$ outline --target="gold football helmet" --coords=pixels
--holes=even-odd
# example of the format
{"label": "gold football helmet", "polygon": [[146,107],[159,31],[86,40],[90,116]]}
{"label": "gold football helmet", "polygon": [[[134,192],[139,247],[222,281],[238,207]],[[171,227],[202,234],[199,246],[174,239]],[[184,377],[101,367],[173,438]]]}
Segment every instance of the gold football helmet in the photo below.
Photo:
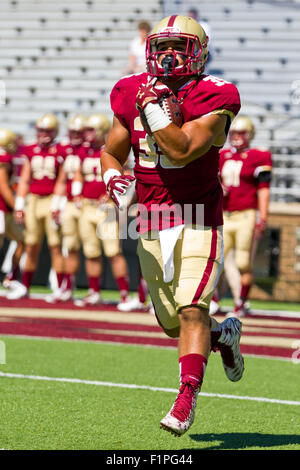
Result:
{"label": "gold football helmet", "polygon": [[253,123],[249,117],[245,116],[240,116],[236,118],[235,118],[232,123],[230,129],[230,131],[236,131],[240,132],[244,131],[249,133],[250,140],[251,138],[252,140],[255,134],[255,128]]}
{"label": "gold football helmet", "polygon": [[48,113],[41,116],[37,121],[35,127],[36,127],[38,142],[42,145],[50,145],[57,135],[59,130],[59,124],[58,120],[54,114]]}
{"label": "gold football helmet", "polygon": [[84,115],[80,114],[76,114],[69,120],[68,125],[68,129],[69,131],[73,131],[80,132],[84,130],[85,124],[87,119]]}
{"label": "gold football helmet", "polygon": [[239,116],[234,119],[230,127],[229,134],[229,141],[232,146],[238,149],[243,149],[249,147],[250,141],[254,138],[255,132],[255,127],[253,123],[249,117],[245,116]]}
{"label": "gold football helmet", "polygon": [[37,129],[46,130],[55,130],[57,133],[59,129],[59,124],[58,120],[54,114],[48,113],[42,116],[38,119],[36,123],[36,127]]}
{"label": "gold football helmet", "polygon": [[[180,15],[173,15],[165,18],[158,23],[153,29],[147,39],[146,46],[146,60],[148,73],[152,76],[170,78],[174,78],[184,76],[192,76],[199,75],[203,72],[208,56],[208,38],[204,30],[197,21],[192,18]],[[158,45],[167,41],[180,41],[180,43],[185,43],[185,50],[178,50],[168,51],[167,59],[163,58],[160,64],[160,56],[166,52],[160,48],[158,51]],[[179,65],[176,55],[180,55],[183,63]]]}
{"label": "gold football helmet", "polygon": [[97,137],[100,138],[104,137],[109,131],[111,127],[111,123],[109,119],[103,114],[97,113],[99,114],[94,114],[89,117],[86,121],[85,124],[85,128],[86,130],[90,129],[94,129],[96,132]]}
{"label": "gold football helmet", "polygon": [[17,135],[12,131],[8,129],[0,129],[0,147],[4,149],[7,153],[13,154],[16,152],[17,144]]}
{"label": "gold football helmet", "polygon": [[84,135],[85,125],[87,119],[84,115],[80,114],[77,114],[71,118],[68,123],[68,133],[70,144],[73,146],[79,146],[83,143],[84,139]]}

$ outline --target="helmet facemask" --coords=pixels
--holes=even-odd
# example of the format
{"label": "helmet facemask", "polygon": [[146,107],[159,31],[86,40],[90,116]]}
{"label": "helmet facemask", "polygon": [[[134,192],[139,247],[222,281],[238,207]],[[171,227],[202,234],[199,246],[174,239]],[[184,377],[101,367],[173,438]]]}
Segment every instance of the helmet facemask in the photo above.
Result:
{"label": "helmet facemask", "polygon": [[106,133],[105,133],[103,129],[95,127],[90,126],[86,126],[85,129],[84,135],[85,141],[89,143],[91,145],[96,148],[101,147],[105,142]]}
{"label": "helmet facemask", "polygon": [[250,147],[250,141],[254,138],[255,132],[255,128],[253,122],[246,116],[237,116],[232,123],[229,132],[229,141],[230,145],[236,149],[237,151],[241,151],[246,149]]}
{"label": "helmet facemask", "polygon": [[101,140],[101,136],[94,127],[88,126],[90,127],[85,127],[84,135],[85,141],[92,145],[93,144],[97,144],[99,139],[100,140]]}
{"label": "helmet facemask", "polygon": [[86,121],[85,126],[85,140],[90,144],[94,146],[102,146],[105,142],[106,137],[110,129],[111,125],[110,121],[105,115],[101,114],[94,114]]}
{"label": "helmet facemask", "polygon": [[16,141],[12,141],[10,142],[4,147],[5,151],[7,151],[8,154],[14,155],[16,153],[17,149],[17,143]]}
{"label": "helmet facemask", "polygon": [[84,141],[84,131],[82,130],[77,130],[69,129],[68,133],[70,144],[76,147],[81,145]]}
{"label": "helmet facemask", "polygon": [[84,134],[86,118],[84,115],[78,114],[71,118],[68,124],[68,134],[69,140],[71,145],[76,146],[81,146],[84,141]]}
{"label": "helmet facemask", "polygon": [[39,145],[44,146],[48,146],[52,144],[56,137],[58,133],[59,129],[59,124],[57,118],[52,114],[44,114],[36,123],[36,130],[37,138]]}
{"label": "helmet facemask", "polygon": [[47,146],[51,145],[54,141],[58,133],[56,129],[54,129],[48,128],[50,129],[44,128],[36,128],[37,139],[39,144],[43,146]]}
{"label": "helmet facemask", "polygon": [[247,130],[240,131],[236,130],[232,130],[229,134],[229,141],[230,145],[236,149],[238,151],[244,150],[248,148],[249,148],[251,139],[250,134]]}
{"label": "helmet facemask", "polygon": [[[205,44],[201,44],[198,36],[185,33],[176,33],[172,32],[162,32],[157,34],[153,34],[148,37],[146,47],[146,59],[148,72],[151,76],[162,77],[170,79],[180,77],[200,75],[203,71],[208,56],[207,45],[207,39]],[[168,50],[168,46],[162,50],[158,49],[159,43],[169,41],[175,42],[180,41],[180,45],[185,44],[185,48],[178,50],[174,47],[172,51]],[[166,57],[160,62],[160,56],[166,54]],[[178,56],[183,61],[179,66]]]}

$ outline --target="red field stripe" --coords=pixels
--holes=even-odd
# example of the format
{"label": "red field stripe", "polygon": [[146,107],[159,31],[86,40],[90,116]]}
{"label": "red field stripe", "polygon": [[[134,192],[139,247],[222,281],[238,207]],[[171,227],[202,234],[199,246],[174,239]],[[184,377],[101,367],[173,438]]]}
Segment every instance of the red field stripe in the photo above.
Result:
{"label": "red field stripe", "polygon": [[[55,325],[59,328],[88,329],[104,329],[117,330],[132,331],[159,332],[163,331],[160,326],[156,326],[135,324],[117,323],[97,321],[68,319],[45,318],[11,317],[8,318],[0,316],[4,321],[0,322],[0,333],[3,324],[8,323],[16,324],[17,323],[30,324],[54,327]],[[287,332],[269,333],[266,329],[266,332],[252,332],[244,331],[242,336],[252,336],[282,338],[293,338],[297,339],[300,338],[300,328],[299,333],[293,334]]]}
{"label": "red field stripe", "polygon": [[[282,330],[299,330],[300,332],[300,319],[290,318],[285,318],[285,319],[277,317],[260,317],[261,322],[260,320],[256,323],[254,322],[250,324],[244,323],[243,326],[245,328],[260,328],[267,331],[270,329],[278,329],[279,333]],[[286,322],[291,323],[293,323],[293,325],[278,325],[278,322],[282,323]],[[263,324],[262,322],[268,320],[274,323],[270,324]],[[222,321],[224,320],[219,320]],[[293,321],[296,320],[295,322]]]}
{"label": "red field stripe", "polygon": [[91,311],[104,311],[102,310],[111,311],[117,311],[117,302],[105,303],[92,306],[78,307],[75,305],[73,301],[52,303],[49,303],[42,299],[33,299],[29,298],[14,300],[9,300],[4,297],[0,297],[0,307],[17,308],[24,308],[28,309],[33,308],[50,309],[73,310],[74,314],[76,314],[76,311],[86,310]]}
{"label": "red field stripe", "polygon": [[275,333],[261,332],[247,332],[243,331],[242,336],[256,336],[265,337],[284,338],[293,338],[297,339],[300,338],[300,329],[299,331],[299,335],[298,333],[294,334],[284,333],[279,333],[281,332]]}
{"label": "red field stripe", "polygon": [[[170,338],[158,338],[136,337],[133,332],[132,336],[126,336],[115,334],[104,334],[94,333],[90,331],[84,331],[81,329],[76,329],[60,327],[57,323],[51,325],[47,324],[27,323],[15,323],[7,322],[1,324],[1,334],[18,335],[38,337],[65,339],[77,339],[94,341],[113,342],[128,344],[135,344],[177,348],[177,340]],[[293,349],[288,348],[281,348],[269,346],[241,345],[241,350],[243,354],[250,354],[264,356],[270,356],[292,358]]]}
{"label": "red field stripe", "polygon": [[[117,302],[112,301],[107,303],[100,304],[95,306],[81,307],[75,306],[73,301],[63,302],[59,302],[51,304],[42,299],[28,298],[16,300],[7,300],[4,296],[0,296],[0,307],[8,307],[27,309],[34,308],[49,309],[72,310],[75,316],[77,312],[84,310],[89,311],[115,311],[120,312],[117,308]],[[253,313],[248,317],[252,319],[263,320],[274,320],[274,327],[276,327],[276,321],[283,321],[293,322],[300,326],[299,318],[279,316],[274,317],[270,316],[256,315]],[[141,309],[138,309],[134,312],[141,313],[148,313]],[[257,325],[263,328],[268,328],[268,326],[261,325]],[[290,327],[281,327],[284,328],[292,328]],[[127,314],[123,311],[124,315]],[[222,322],[225,317],[222,318]]]}
{"label": "red field stripe", "polygon": [[[262,356],[272,356],[277,357],[292,358],[292,354],[294,350],[290,348],[282,348],[267,346],[245,345],[241,345],[241,352],[244,354],[250,354]],[[247,366],[247,361],[246,363],[246,368]]]}
{"label": "red field stripe", "polygon": [[[274,315],[265,314],[255,314],[255,310],[245,317],[241,319],[242,323],[244,320],[246,325],[247,320],[257,320],[259,325],[263,320],[268,321],[274,321],[274,326],[278,320],[278,322],[283,322],[295,323],[300,326],[300,320],[299,316],[294,316],[291,315],[296,314],[299,315],[299,311],[281,311],[273,310]],[[218,322],[222,322],[226,317],[226,312],[222,312],[221,314],[217,314],[213,316]],[[255,326],[257,323],[252,323],[254,324],[250,326]],[[287,314],[290,313],[291,317]],[[269,326],[263,326],[267,328]]]}
{"label": "red field stripe", "polygon": [[55,326],[59,328],[65,327],[69,328],[80,329],[84,328],[89,329],[105,329],[131,331],[159,332],[163,331],[160,326],[156,326],[135,324],[118,323],[84,320],[63,319],[49,318],[39,318],[17,317],[2,317],[0,316],[4,321],[0,321],[0,332],[1,334],[2,325],[7,324],[31,324],[45,326]]}
{"label": "red field stripe", "polygon": [[177,347],[177,340],[170,338],[155,338],[139,337],[135,336],[133,331],[132,336],[126,336],[115,334],[94,333],[89,331],[84,331],[80,329],[57,328],[57,325],[53,325],[53,329],[50,325],[30,324],[26,323],[26,324],[21,323],[17,324],[7,323],[1,323],[1,334],[19,335],[28,336],[48,337],[55,338],[76,339],[113,342],[123,343],[138,344],[161,346],[172,346]]}
{"label": "red field stripe", "polygon": [[[83,309],[74,307],[72,302],[65,303],[49,304],[39,299],[22,299],[18,301],[9,301],[4,298],[0,298],[0,306],[7,308],[9,314],[9,307],[25,309],[24,314],[30,309],[45,309],[70,310],[66,316],[71,317],[66,319],[54,318],[43,318],[33,314],[31,318],[14,316],[8,317],[0,314],[0,334],[19,335],[37,337],[86,340],[92,341],[115,342],[126,344],[133,344],[148,345],[177,348],[178,340],[166,337],[147,337],[147,333],[162,333],[161,328],[157,325],[147,325],[109,322],[106,316],[106,321],[101,321],[101,313],[109,311],[113,320],[116,312],[120,314],[115,305],[104,304]],[[253,325],[245,325],[243,337],[257,337],[269,339],[274,337],[274,343],[271,339],[273,345],[241,345],[241,349],[244,354],[250,354],[262,356],[292,358],[293,348],[284,348],[274,345],[277,338],[300,339],[300,319],[292,318],[251,315],[250,319],[254,319]],[[92,321],[84,318],[76,319],[77,311],[88,310],[100,313]],[[278,320],[284,323],[285,320],[289,322],[289,326],[276,326]],[[272,321],[273,325],[265,325],[261,324],[263,320]],[[260,329],[260,331],[245,331],[247,327]],[[120,318],[126,322],[126,312]],[[138,320],[144,317],[136,315]],[[276,331],[269,332],[269,328]],[[143,312],[146,317],[149,313]],[[223,317],[217,320],[223,321]],[[138,332],[143,336],[137,336]],[[123,331],[129,335],[122,334]],[[130,312],[134,314],[139,312]]]}
{"label": "red field stripe", "polygon": [[[247,318],[253,320],[251,319],[262,320],[274,320],[274,322],[278,321],[285,322],[285,321],[298,323],[299,325],[299,318],[293,317],[280,316],[280,312],[279,311],[277,316],[277,311],[274,310],[274,315],[276,312],[276,316],[264,315],[255,315],[254,313],[250,315],[245,317],[247,320]],[[291,314],[296,312],[291,311]],[[243,317],[241,320],[243,321]],[[265,326],[266,328],[269,326]]]}
{"label": "red field stripe", "polygon": [[[247,328],[258,328],[263,330],[262,334],[268,333],[268,330],[272,329],[273,330],[275,329],[279,331],[278,332],[278,334],[284,333],[285,331],[287,334],[290,330],[295,331],[295,330],[300,333],[300,323],[298,319],[299,325],[299,326],[295,324],[294,326],[277,326],[276,323],[276,319],[273,319],[274,323],[273,325],[268,325],[258,324],[260,323],[248,325],[245,324],[243,328],[243,333],[245,333]],[[290,319],[287,320],[290,322]]]}

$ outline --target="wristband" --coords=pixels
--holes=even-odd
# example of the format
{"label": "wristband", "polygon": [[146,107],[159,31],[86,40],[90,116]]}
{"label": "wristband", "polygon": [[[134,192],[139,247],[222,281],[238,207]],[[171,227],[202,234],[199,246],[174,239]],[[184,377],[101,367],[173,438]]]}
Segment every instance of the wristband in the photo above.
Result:
{"label": "wristband", "polygon": [[173,122],[166,116],[166,115],[163,110],[158,103],[154,104],[155,103],[148,103],[144,109],[144,113],[151,131],[152,133],[159,130],[163,129]]}
{"label": "wristband", "polygon": [[25,198],[21,196],[16,196],[15,200],[15,204],[14,209],[16,211],[24,211],[25,205]]}
{"label": "wristband", "polygon": [[71,195],[75,197],[81,195],[83,185],[81,181],[73,181],[71,187]]}
{"label": "wristband", "polygon": [[121,172],[115,169],[111,168],[106,171],[103,176],[103,180],[106,186],[111,178],[111,177],[116,176],[121,176]]}

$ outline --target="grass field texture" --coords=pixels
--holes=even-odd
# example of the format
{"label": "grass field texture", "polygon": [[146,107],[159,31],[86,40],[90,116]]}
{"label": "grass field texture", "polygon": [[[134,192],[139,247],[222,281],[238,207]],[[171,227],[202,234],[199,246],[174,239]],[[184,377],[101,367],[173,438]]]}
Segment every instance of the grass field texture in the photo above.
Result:
{"label": "grass field texture", "polygon": [[[237,383],[230,383],[224,374],[219,353],[211,354],[202,390],[203,394],[199,396],[194,425],[183,437],[177,438],[159,429],[159,422],[169,409],[175,399],[178,386],[178,370],[177,351],[173,349],[87,342],[7,337],[2,336],[6,351],[6,364],[0,365],[1,374],[23,374],[25,378],[0,376],[1,410],[0,449],[42,449],[148,450],[209,449],[245,449],[300,450],[299,424],[300,420],[299,391],[299,364],[280,360],[245,357],[246,369],[243,379]],[[299,404],[271,403],[270,399],[294,401]],[[80,379],[74,382],[45,380],[45,378]],[[221,394],[217,398],[206,394]],[[260,399],[260,401],[251,400],[247,397]],[[230,399],[223,395],[234,395]],[[37,375],[44,379],[36,380]],[[245,398],[236,400],[235,396]]]}

